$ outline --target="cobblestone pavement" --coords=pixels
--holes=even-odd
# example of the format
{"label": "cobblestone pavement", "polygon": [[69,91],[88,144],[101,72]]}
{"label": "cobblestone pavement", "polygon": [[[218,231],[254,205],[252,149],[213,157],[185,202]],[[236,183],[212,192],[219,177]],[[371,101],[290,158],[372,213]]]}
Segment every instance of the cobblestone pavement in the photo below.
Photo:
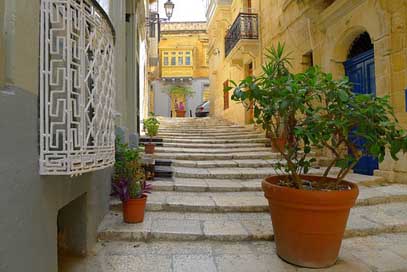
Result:
{"label": "cobblestone pavement", "polygon": [[[148,199],[145,221],[141,224],[131,225],[123,223],[120,202],[113,199],[110,204],[111,210],[105,217],[99,229],[99,244],[94,256],[79,262],[83,270],[72,271],[217,271],[308,271],[285,263],[276,256],[273,241],[273,232],[266,201],[260,187],[262,178],[274,173],[272,166],[279,161],[283,163],[279,155],[266,146],[268,140],[260,133],[252,128],[239,126],[211,118],[176,118],[161,120],[159,135],[164,144],[156,149],[155,159],[172,160],[173,179],[157,179],[153,182],[154,192]],[[346,179],[359,184],[360,192],[356,207],[352,209],[348,223],[340,259],[336,265],[323,271],[407,271],[407,184],[388,183],[383,177],[349,174]],[[316,152],[317,163],[311,172],[315,174],[321,173],[326,159]]]}
{"label": "cobblestone pavement", "polygon": [[294,271],[303,272],[310,271],[333,272],[402,272],[407,271],[407,234],[383,234],[383,235],[346,239],[344,240],[339,258],[335,265],[329,268],[315,270],[296,267],[281,260],[275,253],[275,243],[266,241],[229,242],[207,241],[185,242],[158,241],[152,243],[136,242],[100,242],[93,255],[83,259],[64,259],[65,268],[62,272],[135,272],[139,271],[164,272],[258,272],[289,272]]}

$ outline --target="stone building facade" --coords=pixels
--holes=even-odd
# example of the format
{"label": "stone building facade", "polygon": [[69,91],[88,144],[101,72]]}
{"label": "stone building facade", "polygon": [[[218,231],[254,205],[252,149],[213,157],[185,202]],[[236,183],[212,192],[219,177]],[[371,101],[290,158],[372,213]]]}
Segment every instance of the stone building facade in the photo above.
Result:
{"label": "stone building facade", "polygon": [[[175,116],[175,100],[184,102],[187,113],[186,116],[195,116],[195,107],[202,103],[209,86],[208,73],[208,61],[207,57],[208,39],[206,29],[206,22],[172,22],[161,24],[159,47],[159,72],[158,77],[152,77],[150,80],[152,88],[150,98],[154,102],[150,104],[156,115],[165,116]],[[168,96],[167,90],[175,86],[177,87],[190,88],[193,92],[192,96],[182,97]]]}
{"label": "stone building facade", "polygon": [[[407,126],[406,90],[407,86],[407,12],[407,1],[401,0],[388,1],[384,0],[305,0],[301,1],[291,0],[207,0],[207,10],[209,45],[209,58],[212,114],[242,124],[251,122],[252,114],[244,109],[242,105],[230,101],[230,94],[225,96],[222,89],[229,79],[237,81],[250,74],[259,74],[265,59],[264,55],[267,48],[280,42],[286,44],[286,52],[290,52],[294,71],[301,72],[311,65],[319,65],[324,71],[331,72],[336,79],[345,76],[356,77],[357,57],[365,54],[370,63],[362,70],[361,80],[369,86],[370,91],[378,96],[389,95],[396,114],[403,127]],[[400,179],[407,182],[407,158],[395,162],[389,159],[380,165],[380,170],[376,170],[376,174],[385,175],[389,180]],[[231,48],[226,48],[228,35],[236,30],[236,22],[240,19],[241,24],[239,31],[247,35],[233,42]]]}
{"label": "stone building facade", "polygon": [[[145,57],[145,16],[148,6],[148,1],[118,0],[100,0],[101,7],[96,0],[65,1],[41,0],[0,0],[0,118],[0,179],[2,186],[0,193],[0,272],[28,271],[39,272],[58,271],[58,254],[64,252],[79,255],[87,255],[96,243],[97,228],[109,208],[110,176],[112,168],[99,165],[98,170],[75,171],[55,174],[40,175],[40,165],[44,166],[44,161],[39,159],[45,145],[39,140],[48,136],[41,133],[45,121],[53,120],[59,131],[47,137],[58,142],[56,135],[65,133],[80,123],[83,129],[91,130],[82,124],[84,118],[78,118],[75,109],[85,109],[83,103],[65,103],[69,101],[91,101],[91,97],[80,91],[81,99],[76,99],[77,91],[87,88],[95,95],[102,90],[116,91],[116,96],[105,96],[113,99],[115,126],[124,141],[136,140],[138,133],[139,106],[144,95],[140,86],[145,84],[143,68]],[[91,39],[95,27],[103,27],[110,33],[89,44],[88,50],[79,43],[79,24],[84,22],[75,18],[86,12],[94,15],[87,17],[89,23],[81,25],[90,32],[84,39]],[[84,156],[75,161],[53,159],[59,163],[61,172],[68,163],[72,168],[80,166],[84,168],[92,152],[86,151],[89,157]],[[50,88],[61,88],[59,94],[53,93],[58,99],[48,104],[43,102],[44,85]],[[47,151],[66,150],[76,152],[78,148],[71,148],[78,136],[72,135],[73,141],[59,142],[58,147],[51,147]],[[89,119],[103,113],[93,110],[98,108],[97,104],[107,103],[101,95],[99,100],[93,100],[92,111],[86,109]],[[72,117],[70,125],[65,127],[66,120],[56,120],[58,114]],[[92,68],[84,61],[85,57],[100,64]],[[58,106],[57,113],[45,113],[45,108]],[[103,132],[107,129],[95,124],[92,128]],[[67,10],[78,10],[84,6],[88,9],[68,14]],[[92,75],[85,75],[83,68],[87,66]],[[41,78],[47,78],[54,82],[44,84]],[[46,46],[56,48],[44,54]],[[114,136],[108,140],[114,147]],[[114,149],[110,149],[108,156],[114,155]],[[45,73],[46,68],[51,70],[51,75]],[[85,78],[94,78],[86,81],[88,85],[84,86]],[[71,96],[64,96],[69,88]],[[45,167],[59,167],[56,163]],[[78,62],[83,63],[82,69],[77,66]],[[92,136],[89,141],[96,140],[97,136]],[[46,25],[41,19],[50,20]],[[101,50],[96,46],[107,45]],[[62,37],[69,37],[70,43]],[[106,71],[116,71],[108,75]],[[103,73],[105,81],[99,77]],[[66,48],[75,48],[72,52]],[[52,69],[52,65],[61,68]],[[114,35],[114,41],[109,39]],[[40,119],[45,114],[46,118]]]}

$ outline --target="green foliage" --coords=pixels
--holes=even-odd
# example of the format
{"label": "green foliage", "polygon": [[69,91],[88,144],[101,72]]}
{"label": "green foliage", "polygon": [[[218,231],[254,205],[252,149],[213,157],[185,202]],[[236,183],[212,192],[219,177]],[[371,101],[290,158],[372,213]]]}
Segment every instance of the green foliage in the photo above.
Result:
{"label": "green foliage", "polygon": [[144,127],[146,131],[146,134],[151,138],[157,135],[160,123],[154,116],[152,113],[151,116],[143,121]]}
{"label": "green foliage", "polygon": [[[325,73],[316,67],[309,68],[306,72],[296,74],[289,72],[290,60],[284,53],[284,45],[278,44],[277,48],[267,50],[267,62],[263,67],[263,73],[258,77],[250,76],[238,83],[231,81],[233,87],[224,88],[226,92],[233,88],[232,99],[246,105],[253,103],[255,122],[271,135],[272,140],[281,137],[285,138],[286,145],[279,151],[287,162],[286,164],[278,164],[275,168],[288,174],[299,189],[302,183],[299,174],[307,173],[315,159],[310,156],[311,147],[315,146],[327,148],[334,154],[334,159],[323,176],[327,176],[333,165],[342,168],[338,175],[338,184],[362,156],[368,154],[378,157],[381,162],[384,158],[386,147],[390,148],[390,153],[395,160],[399,151],[407,151],[407,142],[405,134],[399,127],[387,97],[376,97],[369,95],[360,95],[352,93],[352,86],[348,79],[334,80],[331,74]],[[360,151],[356,146],[354,138],[362,137],[365,141]],[[350,150],[350,155],[345,150]]]}
{"label": "green foliage", "polygon": [[180,97],[185,96],[183,97],[188,97],[192,96],[195,92],[191,89],[193,88],[182,86],[172,86],[166,90],[166,93],[170,96],[175,96]]}
{"label": "green foliage", "polygon": [[126,144],[121,142],[119,137],[116,141],[116,148],[115,159],[114,172],[112,180],[112,186],[113,194],[117,195],[124,201],[128,199],[133,199],[141,197],[145,192],[145,188],[146,186],[145,181],[145,172],[142,166],[140,158],[140,150],[138,149],[131,148]]}

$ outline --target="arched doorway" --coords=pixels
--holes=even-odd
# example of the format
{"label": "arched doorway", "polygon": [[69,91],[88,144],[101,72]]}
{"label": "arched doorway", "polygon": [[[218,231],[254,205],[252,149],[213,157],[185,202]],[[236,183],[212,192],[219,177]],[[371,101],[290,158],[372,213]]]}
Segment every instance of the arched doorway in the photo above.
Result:
{"label": "arched doorway", "polygon": [[[364,32],[357,37],[350,46],[346,62],[344,64],[346,75],[353,84],[353,92],[360,94],[369,94],[376,95],[375,71],[374,56],[374,48],[368,33]],[[369,175],[373,175],[374,170],[378,168],[378,161],[376,158],[369,156],[363,156],[354,168],[354,172],[357,173]],[[353,139],[357,143],[363,143],[363,139]]]}

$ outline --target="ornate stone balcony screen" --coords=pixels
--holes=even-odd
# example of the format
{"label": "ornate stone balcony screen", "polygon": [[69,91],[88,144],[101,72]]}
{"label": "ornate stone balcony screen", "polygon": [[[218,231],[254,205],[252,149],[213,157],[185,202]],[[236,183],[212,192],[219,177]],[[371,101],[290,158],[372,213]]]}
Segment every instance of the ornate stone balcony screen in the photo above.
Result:
{"label": "ornate stone balcony screen", "polygon": [[108,167],[114,163],[114,109],[115,93],[114,70],[114,30],[107,16],[95,0],[41,0],[40,65],[40,157],[39,162],[41,175],[76,175]]}
{"label": "ornate stone balcony screen", "polygon": [[227,56],[241,39],[247,39],[256,40],[259,38],[258,27],[258,15],[251,13],[240,13],[230,28],[225,38],[225,57]]}

